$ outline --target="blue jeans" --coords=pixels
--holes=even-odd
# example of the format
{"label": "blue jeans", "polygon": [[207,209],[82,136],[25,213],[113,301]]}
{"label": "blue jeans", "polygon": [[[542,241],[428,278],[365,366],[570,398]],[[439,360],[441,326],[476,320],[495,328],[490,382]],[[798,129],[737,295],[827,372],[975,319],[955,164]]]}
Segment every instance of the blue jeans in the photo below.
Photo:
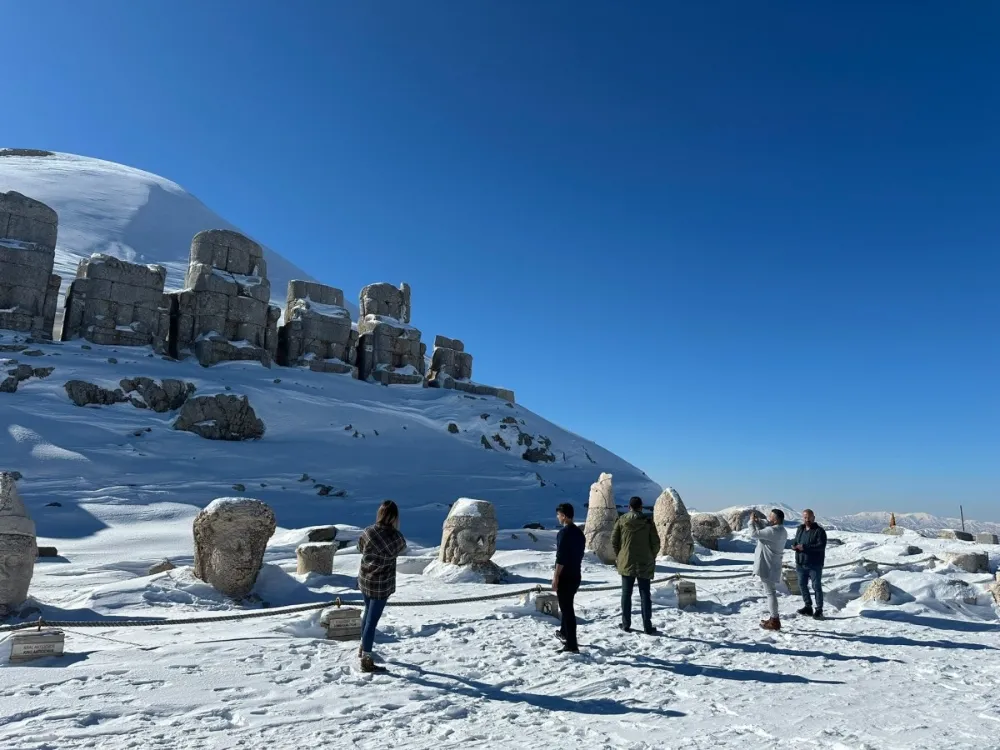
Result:
{"label": "blue jeans", "polygon": [[362,653],[372,653],[372,651],[377,626],[388,600],[371,599],[365,595],[364,599],[365,607],[362,619]]}
{"label": "blue jeans", "polygon": [[[652,630],[651,613],[652,609],[650,588],[651,580],[639,577],[638,582],[640,597],[640,606],[643,625],[644,630]],[[631,628],[632,594],[636,576],[622,576],[621,608],[622,612],[622,624],[627,628]]]}
{"label": "blue jeans", "polygon": [[807,584],[811,581],[816,600],[816,610],[823,610],[823,596],[821,580],[822,568],[809,568],[797,566],[798,581],[801,594],[804,602],[807,607],[812,607],[812,602]]}

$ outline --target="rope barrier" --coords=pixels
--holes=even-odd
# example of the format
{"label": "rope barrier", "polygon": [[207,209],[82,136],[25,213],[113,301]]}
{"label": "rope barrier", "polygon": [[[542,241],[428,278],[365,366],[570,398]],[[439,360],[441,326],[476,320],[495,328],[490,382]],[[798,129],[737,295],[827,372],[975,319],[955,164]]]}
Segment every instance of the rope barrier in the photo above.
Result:
{"label": "rope barrier", "polygon": [[[293,614],[349,605],[363,604],[363,599],[338,597],[332,600],[315,603],[232,614],[189,618],[140,618],[110,621],[77,621],[47,620],[41,617],[34,621],[0,626],[0,633],[45,627],[66,628],[108,628],[176,626],[236,621]],[[422,607],[472,603],[520,597],[545,590],[540,584],[530,588],[480,596],[439,600],[389,601],[387,607]],[[661,584],[680,579],[710,581],[717,581],[753,577],[752,571],[725,575],[706,575],[693,572],[679,572],[651,580],[651,584]],[[824,569],[834,569],[872,562],[885,567],[902,567],[926,562],[936,558],[930,556],[920,560],[897,563],[878,562],[862,558],[849,562],[825,567]],[[578,593],[594,593],[620,590],[620,584],[579,588]]]}

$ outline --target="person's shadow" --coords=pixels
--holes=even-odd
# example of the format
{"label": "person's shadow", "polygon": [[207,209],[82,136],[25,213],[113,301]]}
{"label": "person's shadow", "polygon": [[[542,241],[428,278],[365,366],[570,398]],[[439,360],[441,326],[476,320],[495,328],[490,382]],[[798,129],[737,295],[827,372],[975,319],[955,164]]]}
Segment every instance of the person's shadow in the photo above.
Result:
{"label": "person's shadow", "polygon": [[685,662],[672,662],[658,658],[641,655],[633,655],[631,661],[619,660],[607,661],[606,664],[624,667],[661,669],[682,676],[700,676],[727,680],[760,682],[773,684],[777,683],[824,684],[846,684],[841,681],[812,679],[798,675],[743,669],[730,669]]}
{"label": "person's shadow", "polygon": [[[572,699],[558,696],[509,691],[502,687],[458,676],[431,671],[415,665],[391,660],[389,664],[404,668],[417,674],[403,674],[391,671],[387,674],[424,687],[454,694],[459,694],[475,699],[511,703],[521,703],[551,711],[560,711],[585,714],[647,714],[665,717],[684,717],[684,713],[667,709],[651,708],[635,705],[628,705],[608,699]],[[441,678],[444,682],[428,679],[431,677]]]}

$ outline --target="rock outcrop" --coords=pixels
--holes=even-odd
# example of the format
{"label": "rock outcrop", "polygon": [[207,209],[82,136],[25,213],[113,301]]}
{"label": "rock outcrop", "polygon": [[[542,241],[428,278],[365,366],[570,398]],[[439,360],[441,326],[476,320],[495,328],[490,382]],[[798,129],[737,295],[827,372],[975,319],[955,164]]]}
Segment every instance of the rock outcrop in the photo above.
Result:
{"label": "rock outcrop", "polygon": [[196,390],[195,384],[175,379],[164,379],[160,384],[148,377],[139,377],[131,379],[126,378],[120,381],[120,387],[124,394],[137,394],[141,399],[131,398],[133,405],[142,408],[148,408],[158,413],[162,413],[179,409]]}
{"label": "rock outcrop", "polygon": [[256,415],[246,396],[219,394],[214,396],[201,396],[188,398],[183,405],[179,414],[173,424],[174,429],[192,432],[206,439],[234,441],[263,438],[266,426]]}
{"label": "rock outcrop", "polygon": [[426,345],[421,342],[421,332],[409,324],[410,318],[410,287],[405,282],[398,288],[386,283],[375,283],[362,288],[359,300],[360,317],[357,328],[359,336],[357,365],[359,379],[378,382],[384,385],[403,384],[422,384],[424,379]]}
{"label": "rock outcrop", "polygon": [[195,235],[192,241],[185,290],[171,294],[171,335],[168,348],[172,356],[179,357],[191,350],[204,367],[228,360],[254,360],[270,366],[278,345],[277,324],[281,310],[269,306],[270,290],[262,247],[240,233],[227,230],[207,230]]}
{"label": "rock outcrop", "polygon": [[61,281],[60,277],[53,274],[53,269],[58,230],[58,218],[56,212],[46,205],[16,192],[0,193],[0,328],[26,333],[38,339],[52,339],[58,294]]}
{"label": "rock outcrop", "polygon": [[729,535],[732,531],[727,520],[718,514],[710,513],[696,513],[691,516],[692,535],[695,541],[710,550],[718,550],[718,540]]}
{"label": "rock outcrop", "polygon": [[660,554],[669,557],[677,562],[687,564],[693,555],[694,545],[692,534],[691,518],[678,492],[669,486],[661,494],[654,504],[653,518],[661,541]]}
{"label": "rock outcrop", "polygon": [[587,549],[593,551],[604,564],[615,564],[616,558],[611,541],[612,532],[619,516],[614,499],[612,475],[607,473],[601,473],[597,481],[591,485],[584,532],[586,539]]}
{"label": "rock outcrop", "polygon": [[71,380],[65,383],[64,388],[71,401],[79,407],[91,405],[106,406],[125,402],[129,400],[121,389],[110,390],[85,381],[77,380]]}
{"label": "rock outcrop", "polygon": [[437,335],[435,339],[430,368],[427,374],[427,386],[457,390],[474,395],[491,396],[501,398],[511,403],[515,401],[514,393],[510,390],[472,382],[472,356],[464,351],[464,343],[460,340]]}
{"label": "rock outcrop", "polygon": [[344,306],[343,290],[313,282],[294,280],[288,284],[287,303],[284,314],[284,324],[279,330],[277,361],[279,365],[288,366],[308,365],[314,371],[357,375],[356,361],[359,333],[353,327],[350,313]]}
{"label": "rock outcrop", "polygon": [[66,341],[79,337],[98,345],[151,346],[157,352],[166,352],[170,323],[170,298],[164,294],[166,270],[163,266],[130,263],[109,255],[96,254],[80,262],[75,280],[71,283],[66,298],[61,338]]}
{"label": "rock outcrop", "polygon": [[193,528],[195,545],[194,564],[194,575],[227,596],[236,599],[242,599],[251,593],[262,565],[267,542],[277,526],[272,509],[260,500],[245,498],[221,498],[215,500],[195,517]]}
{"label": "rock outcrop", "polygon": [[27,598],[38,551],[34,524],[18,494],[14,477],[11,473],[3,472],[0,476],[0,617],[4,617],[19,610]]}

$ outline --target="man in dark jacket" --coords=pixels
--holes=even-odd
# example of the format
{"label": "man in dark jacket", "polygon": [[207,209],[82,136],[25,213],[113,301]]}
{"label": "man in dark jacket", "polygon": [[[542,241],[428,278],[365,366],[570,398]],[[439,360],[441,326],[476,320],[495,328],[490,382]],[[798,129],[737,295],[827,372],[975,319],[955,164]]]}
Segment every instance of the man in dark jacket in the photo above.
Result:
{"label": "man in dark jacket", "polygon": [[631,632],[632,594],[635,581],[638,577],[643,628],[646,634],[653,635],[657,633],[651,622],[651,598],[650,585],[655,573],[655,560],[660,548],[660,539],[652,519],[642,512],[643,504],[640,497],[631,497],[629,505],[630,511],[617,520],[612,535],[612,544],[616,557],[617,569],[622,579],[621,608],[622,621],[619,627],[626,632]]}
{"label": "man in dark jacket", "polygon": [[557,535],[556,548],[556,563],[552,586],[557,595],[561,617],[560,638],[565,642],[560,652],[579,653],[577,638],[577,624],[574,609],[574,599],[581,582],[581,565],[585,550],[586,542],[584,534],[574,523],[574,507],[567,502],[557,506],[557,519],[562,527]]}
{"label": "man in dark jacket", "polygon": [[[812,616],[816,619],[823,619],[823,596],[821,578],[825,560],[825,550],[827,543],[826,531],[816,522],[813,510],[807,509],[802,512],[803,523],[797,529],[792,548],[796,553],[796,566],[799,585],[805,606],[797,612],[802,615]],[[814,611],[808,587],[811,581],[816,600],[816,607]]]}

